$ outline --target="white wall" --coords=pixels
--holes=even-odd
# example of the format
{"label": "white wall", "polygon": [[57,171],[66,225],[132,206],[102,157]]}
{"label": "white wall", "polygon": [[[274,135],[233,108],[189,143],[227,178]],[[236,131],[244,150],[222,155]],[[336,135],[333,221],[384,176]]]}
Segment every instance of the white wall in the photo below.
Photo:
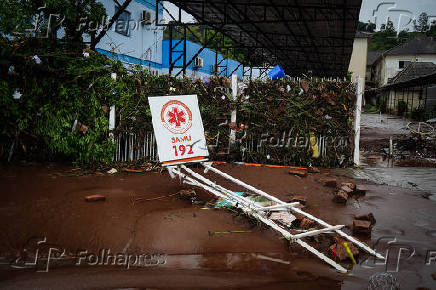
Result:
{"label": "white wall", "polygon": [[380,61],[377,65],[377,74],[378,78],[376,79],[380,82],[379,85],[381,86],[386,85],[389,79],[395,77],[402,69],[399,68],[399,61],[423,62],[432,62],[436,64],[436,51],[435,54],[413,55],[388,55]]}
{"label": "white wall", "polygon": [[[368,42],[368,38],[356,38],[354,39],[352,55],[350,61],[348,71],[352,72],[352,80],[356,79],[359,75],[362,79],[366,79],[366,66],[367,62]],[[362,86],[363,93],[365,90],[365,82],[363,82],[363,88]]]}
{"label": "white wall", "polygon": [[[100,41],[96,48],[101,49],[115,53],[130,56],[139,59],[151,61],[158,64],[162,64],[162,44],[163,32],[162,27],[156,27],[154,24],[150,25],[141,25],[141,14],[143,10],[147,10],[151,12],[153,22],[155,18],[155,10],[147,7],[137,1],[133,0],[125,10],[131,13],[130,19],[131,19],[129,32],[129,36],[126,36],[119,33],[115,32],[115,23],[112,27]],[[111,0],[99,0],[105,7],[109,19],[115,14],[115,3]],[[119,1],[121,5],[124,1]],[[149,1],[154,3],[156,1]]]}

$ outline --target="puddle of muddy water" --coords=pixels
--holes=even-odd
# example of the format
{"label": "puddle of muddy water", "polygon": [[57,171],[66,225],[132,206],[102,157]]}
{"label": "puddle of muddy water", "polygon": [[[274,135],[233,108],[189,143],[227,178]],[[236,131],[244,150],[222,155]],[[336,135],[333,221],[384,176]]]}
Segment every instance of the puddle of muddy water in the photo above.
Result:
{"label": "puddle of muddy water", "polygon": [[429,199],[436,201],[436,168],[425,168],[398,167],[394,168],[375,168],[353,169],[339,169],[333,170],[337,173],[352,178],[368,180],[379,184],[383,184],[400,187],[413,190],[419,190],[425,192],[430,193]]}

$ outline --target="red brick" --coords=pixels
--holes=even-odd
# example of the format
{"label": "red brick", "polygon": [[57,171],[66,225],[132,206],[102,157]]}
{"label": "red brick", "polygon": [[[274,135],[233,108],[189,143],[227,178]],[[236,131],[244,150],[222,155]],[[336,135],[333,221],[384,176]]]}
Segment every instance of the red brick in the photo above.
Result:
{"label": "red brick", "polygon": [[324,178],[326,179],[321,179],[319,180],[321,184],[322,183],[325,186],[333,188],[336,188],[337,184],[337,180],[333,178]]}
{"label": "red brick", "polygon": [[373,225],[376,223],[376,220],[373,214],[371,213],[367,213],[369,214],[363,214],[356,216],[355,217],[356,220],[359,220],[370,221],[372,226]]}
{"label": "red brick", "polygon": [[333,200],[334,202],[339,203],[346,203],[348,199],[348,195],[345,191],[341,190],[339,190],[335,195],[334,199]]}
{"label": "red brick", "polygon": [[307,204],[306,203],[306,197],[304,196],[293,196],[291,200],[291,202],[298,202],[303,205]]}
{"label": "red brick", "polygon": [[352,183],[348,182],[342,182],[341,185],[341,187],[345,186],[349,187],[353,192],[356,188],[356,185]]}
{"label": "red brick", "polygon": [[342,186],[341,186],[340,190],[341,190],[347,193],[347,194],[351,194],[353,193],[353,189],[352,189],[348,186],[344,185]]}
{"label": "red brick", "polygon": [[320,169],[319,169],[315,167],[309,167],[308,170],[309,173],[320,173]]}
{"label": "red brick", "polygon": [[371,228],[372,226],[370,221],[360,220],[353,220],[353,233],[356,234],[367,234],[365,235],[371,234]]}
{"label": "red brick", "polygon": [[90,195],[85,197],[85,201],[90,202],[105,201],[106,199],[106,197],[102,195],[97,194],[95,195]]}
{"label": "red brick", "polygon": [[435,281],[436,279],[436,273],[435,271],[432,275],[432,277]]}
{"label": "red brick", "polygon": [[306,177],[307,175],[307,171],[292,169],[291,168],[288,172],[289,174],[294,175],[301,177]]}
{"label": "red brick", "polygon": [[[349,259],[350,259],[350,257],[346,250],[344,245],[342,244],[344,243],[336,243],[331,246],[330,247],[331,253],[336,256],[336,258],[342,261]],[[355,257],[359,255],[359,250],[351,243],[347,243],[347,244],[350,249],[352,253]]]}
{"label": "red brick", "polygon": [[314,221],[307,218],[303,218],[301,221],[300,226],[300,228],[304,229],[308,229],[314,226],[315,222]]}

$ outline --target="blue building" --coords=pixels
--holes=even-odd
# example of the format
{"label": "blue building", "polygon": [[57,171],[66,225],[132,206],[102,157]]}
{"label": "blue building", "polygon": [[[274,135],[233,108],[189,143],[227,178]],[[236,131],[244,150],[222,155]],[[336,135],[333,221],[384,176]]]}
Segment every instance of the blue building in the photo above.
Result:
{"label": "blue building", "polygon": [[[156,0],[134,0],[120,16],[117,23],[114,23],[111,28],[95,47],[97,51],[110,57],[121,61],[127,65],[129,64],[140,65],[148,69],[155,74],[161,74],[162,64],[162,51],[163,27],[159,27],[155,25]],[[115,13],[118,8],[113,0],[98,0],[104,5],[109,20]],[[163,19],[163,9],[162,4],[159,4],[158,14],[159,19]]]}
{"label": "blue building", "polygon": [[[243,73],[243,66],[237,61],[230,59],[225,59],[223,55],[205,47],[191,64],[187,66],[186,75],[188,77],[197,78],[201,78],[204,76],[208,76],[215,75],[215,71],[220,76],[231,76],[232,72],[242,79]],[[172,43],[174,51],[171,56],[173,62],[177,60],[174,65],[173,74],[174,75],[178,73],[183,65],[183,52],[184,40],[173,40]],[[169,74],[170,59],[169,46],[171,41],[167,40],[162,40],[162,74]],[[186,40],[186,63],[188,63],[202,47],[200,44]],[[216,63],[220,63],[220,65],[216,67]]]}

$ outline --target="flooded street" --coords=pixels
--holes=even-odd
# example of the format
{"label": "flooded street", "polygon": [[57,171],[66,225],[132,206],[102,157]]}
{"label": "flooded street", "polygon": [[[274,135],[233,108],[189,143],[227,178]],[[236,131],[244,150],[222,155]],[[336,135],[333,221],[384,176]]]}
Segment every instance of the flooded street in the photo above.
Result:
{"label": "flooded street", "polygon": [[[351,271],[344,276],[294,243],[290,245],[274,231],[251,224],[247,218],[226,210],[215,210],[206,206],[213,198],[201,191],[196,192],[203,203],[197,204],[171,196],[159,199],[155,198],[173,194],[182,188],[177,180],[173,180],[164,172],[105,174],[69,176],[70,169],[55,165],[30,165],[2,168],[3,174],[0,178],[3,187],[4,197],[0,204],[0,226],[3,236],[0,246],[0,287],[8,289],[43,288],[88,289],[129,288],[142,289],[146,288],[163,289],[175,288],[196,289],[366,289],[372,275],[390,270],[397,277],[403,289],[414,289],[418,286],[432,289],[434,282],[430,275],[436,271],[436,263],[425,265],[427,251],[436,249],[436,202],[423,198],[420,191],[387,185],[379,185],[369,181],[356,181],[366,186],[368,190],[365,196],[351,199],[345,205],[332,202],[335,189],[324,186],[318,180],[334,177],[340,182],[354,179],[338,176],[346,173],[322,169],[320,173],[310,174],[305,178],[289,175],[285,169],[228,165],[220,165],[220,169],[262,189],[283,200],[296,193],[306,196],[306,210],[332,224],[346,224],[345,231],[351,232],[354,215],[373,213],[377,221],[373,228],[371,237],[359,237],[380,253],[391,252],[387,261],[376,261],[364,253],[360,253],[355,267],[349,262],[340,262]],[[102,249],[108,249],[112,253],[136,255],[141,253],[162,254],[165,262],[156,266],[130,267],[123,266],[82,263],[77,265],[78,250],[85,250],[99,257]],[[52,263],[45,273],[47,264],[44,260],[33,266],[24,265],[33,259],[37,237],[46,237],[47,245],[65,252],[64,263]],[[398,249],[402,244],[415,251],[411,259],[401,258],[396,274]],[[103,194],[108,198],[102,203],[86,203],[83,198],[89,194]],[[331,239],[310,240],[313,246],[330,245]],[[212,175],[212,179],[235,191],[239,188]],[[151,199],[140,203],[131,203],[135,197]],[[325,253],[333,258],[333,254],[324,248]],[[402,251],[402,257],[407,257],[407,252]],[[229,233],[230,229],[242,233]]]}

